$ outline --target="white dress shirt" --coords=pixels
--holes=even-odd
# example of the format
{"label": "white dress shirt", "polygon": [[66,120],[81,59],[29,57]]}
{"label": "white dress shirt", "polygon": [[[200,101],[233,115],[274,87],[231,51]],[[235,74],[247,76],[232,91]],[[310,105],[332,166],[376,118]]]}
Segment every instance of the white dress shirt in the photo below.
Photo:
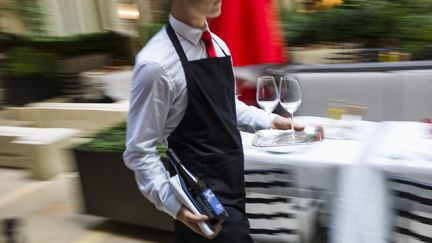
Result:
{"label": "white dress shirt", "polygon": [[[135,176],[140,190],[158,209],[164,211],[175,218],[181,207],[181,203],[171,189],[168,181],[169,177],[156,151],[156,144],[161,143],[167,144],[167,138],[179,124],[184,116],[187,105],[187,94],[185,74],[179,57],[164,27],[147,44],[137,55],[131,88],[130,107],[128,115],[126,150],[123,156],[126,165],[135,172]],[[169,21],[177,35],[189,61],[207,58],[205,46],[200,39],[203,31],[209,29],[195,29],[170,16]],[[270,120],[266,112],[251,106],[248,106],[236,98],[236,109],[239,129],[253,131],[270,127]],[[229,51],[225,43],[213,33],[212,35],[217,56],[220,57],[225,56],[220,47],[229,55]]]}

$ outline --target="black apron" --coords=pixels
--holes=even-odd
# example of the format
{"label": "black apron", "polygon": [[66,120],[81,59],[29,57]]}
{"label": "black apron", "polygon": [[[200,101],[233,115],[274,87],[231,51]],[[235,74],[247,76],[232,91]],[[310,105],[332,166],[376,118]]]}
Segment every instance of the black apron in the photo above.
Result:
{"label": "black apron", "polygon": [[225,220],[222,230],[218,236],[211,241],[195,233],[179,221],[175,221],[175,242],[182,243],[218,242],[223,243],[231,242],[242,243],[253,243],[249,233],[249,223],[245,214],[245,199],[244,162],[241,138],[237,125],[235,102],[235,81],[232,69],[231,58],[225,54],[225,57],[203,59],[189,62],[172,27],[168,23],[166,30],[178,54],[183,66],[186,78],[187,86],[188,102],[185,114],[181,122],[168,138],[168,144],[176,153],[180,159],[191,172],[202,178],[213,191],[229,213],[229,218]]}

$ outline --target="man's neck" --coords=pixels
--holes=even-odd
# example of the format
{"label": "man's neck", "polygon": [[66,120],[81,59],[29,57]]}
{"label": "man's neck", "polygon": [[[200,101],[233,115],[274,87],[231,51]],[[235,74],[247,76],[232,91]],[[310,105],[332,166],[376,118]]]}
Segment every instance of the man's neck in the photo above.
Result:
{"label": "man's neck", "polygon": [[204,29],[206,26],[206,17],[204,16],[195,16],[191,13],[189,12],[185,9],[180,6],[179,7],[175,6],[172,6],[171,11],[171,15],[181,22],[182,22],[194,28]]}

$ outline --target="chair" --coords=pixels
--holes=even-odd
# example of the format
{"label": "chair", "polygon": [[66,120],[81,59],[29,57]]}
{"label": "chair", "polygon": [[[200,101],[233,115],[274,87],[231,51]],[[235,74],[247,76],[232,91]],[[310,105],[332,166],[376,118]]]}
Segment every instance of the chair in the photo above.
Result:
{"label": "chair", "polygon": [[423,242],[432,242],[432,184],[417,180],[399,177],[389,176],[387,180],[388,184],[393,196],[393,229],[390,242],[398,243]]}
{"label": "chair", "polygon": [[323,205],[323,201],[318,190],[305,189],[297,187],[294,182],[293,173],[290,171],[282,169],[251,169],[245,170],[246,200],[246,212],[250,222],[251,228],[251,235],[256,242],[312,242],[313,238],[317,235],[319,224],[319,217],[322,211]]}

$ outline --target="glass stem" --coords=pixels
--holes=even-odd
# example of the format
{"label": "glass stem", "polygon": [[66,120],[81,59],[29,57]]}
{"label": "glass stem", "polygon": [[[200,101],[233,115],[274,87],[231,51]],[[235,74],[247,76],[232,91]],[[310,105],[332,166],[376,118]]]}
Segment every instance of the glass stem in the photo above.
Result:
{"label": "glass stem", "polygon": [[293,113],[289,113],[291,117],[291,124],[292,134],[292,138],[295,139],[295,135],[294,122],[294,111]]}

